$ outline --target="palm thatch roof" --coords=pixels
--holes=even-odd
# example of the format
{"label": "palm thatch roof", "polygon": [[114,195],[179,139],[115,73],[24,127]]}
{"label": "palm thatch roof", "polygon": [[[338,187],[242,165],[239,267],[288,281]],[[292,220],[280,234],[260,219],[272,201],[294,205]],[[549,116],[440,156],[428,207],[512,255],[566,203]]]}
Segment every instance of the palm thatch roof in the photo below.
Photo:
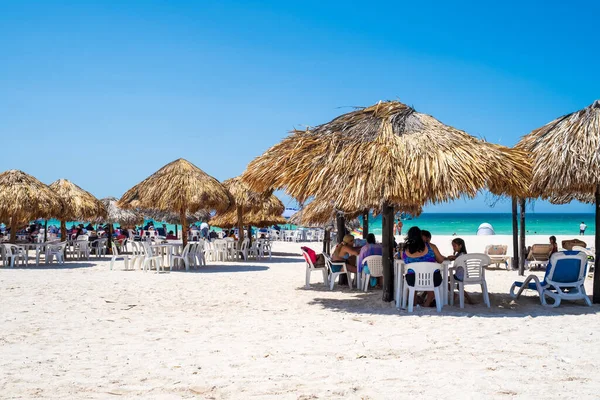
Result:
{"label": "palm thatch roof", "polygon": [[[168,212],[155,210],[144,210],[143,214],[147,217],[159,221],[177,225],[181,224],[180,215],[176,213],[172,212]],[[200,210],[194,213],[186,213],[186,221],[188,225],[199,221],[208,222],[211,218],[211,213],[206,210]]]}
{"label": "palm thatch roof", "polygon": [[[248,225],[260,227],[287,223],[287,220],[281,216],[285,207],[281,201],[275,195],[271,194],[268,198],[263,201],[262,206],[256,207],[251,211],[243,215],[243,224],[244,226]],[[218,215],[211,220],[212,225],[224,228],[232,227],[238,225],[238,215],[236,210],[233,209],[223,214]]]}
{"label": "palm thatch roof", "polygon": [[555,195],[567,195],[571,193],[595,193],[596,188],[600,183],[600,101],[596,100],[593,104],[579,111],[562,116],[524,136],[516,147],[527,152],[531,155],[533,173],[531,191],[536,195],[540,195],[544,198],[549,198]]}
{"label": "palm thatch roof", "polygon": [[562,204],[567,204],[575,200],[583,203],[590,204],[595,204],[595,196],[591,194],[585,194],[569,193],[571,194],[554,195],[549,198],[549,201],[553,204],[561,205]]}
{"label": "palm thatch roof", "polygon": [[63,221],[69,221],[80,220],[87,221],[92,220],[98,217],[106,217],[107,211],[103,203],[90,193],[81,188],[68,180],[64,179],[59,179],[48,186],[62,201],[62,206],[60,212],[56,217]]}
{"label": "palm thatch roof", "polygon": [[225,180],[223,184],[227,189],[231,195],[234,201],[234,205],[237,207],[242,207],[242,211],[259,210],[264,206],[265,201],[269,198],[272,193],[270,191],[262,192],[258,192],[251,190],[249,186],[239,177],[236,177]]}
{"label": "palm thatch roof", "polygon": [[9,170],[0,174],[0,221],[8,222],[12,219],[16,222],[23,223],[36,218],[50,218],[55,217],[60,213],[62,205],[59,197],[49,187],[32,176],[18,170]]}
{"label": "palm thatch roof", "polygon": [[231,198],[227,190],[218,180],[207,174],[185,159],[178,159],[166,165],[152,175],[130,189],[119,200],[118,205],[126,209],[134,208],[151,209],[181,213],[193,213],[199,210],[214,210],[218,212],[226,212],[231,205]]}
{"label": "palm thatch roof", "polygon": [[385,202],[395,205],[422,205],[428,202],[440,202],[458,198],[464,195],[472,197],[481,189],[492,183],[497,192],[526,192],[530,176],[527,161],[522,152],[502,151],[498,146],[489,144],[455,128],[443,124],[431,116],[416,112],[413,108],[396,101],[387,101],[342,115],[330,122],[305,131],[296,131],[249,164],[243,178],[253,190],[285,189],[287,193],[303,202],[310,197],[331,199],[337,208],[345,211],[378,208]]}
{"label": "palm thatch roof", "polygon": [[135,225],[139,223],[143,223],[143,215],[133,210],[128,210],[118,207],[117,204],[118,200],[113,197],[108,197],[100,200],[104,205],[108,215],[104,218],[98,218],[95,222],[102,223],[117,223],[122,226],[130,226]]}

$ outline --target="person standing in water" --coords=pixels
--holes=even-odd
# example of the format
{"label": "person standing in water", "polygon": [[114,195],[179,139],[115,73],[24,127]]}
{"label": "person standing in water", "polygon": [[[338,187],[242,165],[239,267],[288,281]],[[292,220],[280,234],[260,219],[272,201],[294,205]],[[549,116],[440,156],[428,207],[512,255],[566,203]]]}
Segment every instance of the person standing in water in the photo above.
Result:
{"label": "person standing in water", "polygon": [[580,225],[580,235],[584,235],[585,233],[585,231],[587,227],[587,225],[582,221]]}
{"label": "person standing in water", "polygon": [[399,218],[396,222],[395,227],[395,235],[402,235],[402,230],[403,224],[401,220]]}

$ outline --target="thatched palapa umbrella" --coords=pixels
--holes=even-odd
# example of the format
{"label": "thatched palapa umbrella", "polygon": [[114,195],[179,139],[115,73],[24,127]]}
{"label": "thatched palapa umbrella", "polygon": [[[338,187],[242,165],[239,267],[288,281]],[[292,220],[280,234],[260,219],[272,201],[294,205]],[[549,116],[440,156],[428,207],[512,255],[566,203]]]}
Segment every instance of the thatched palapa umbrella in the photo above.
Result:
{"label": "thatched palapa umbrella", "polygon": [[[546,198],[569,196],[585,198],[589,196],[595,196],[596,226],[595,246],[596,250],[596,260],[600,260],[600,100],[596,100],[593,104],[579,111],[560,117],[523,137],[516,147],[529,152],[532,162],[533,174],[531,190],[534,195]],[[595,268],[594,277],[593,302],[600,303],[600,274]]]}
{"label": "thatched palapa umbrella", "polygon": [[16,233],[20,224],[26,224],[31,220],[37,218],[52,218],[59,214],[61,207],[61,200],[49,187],[32,176],[18,170],[9,170],[0,174],[0,221],[6,221],[10,226],[11,231],[10,242],[15,244],[16,238]]}
{"label": "thatched palapa umbrella", "polygon": [[502,152],[496,147],[455,128],[445,125],[431,116],[417,112],[412,108],[395,100],[350,112],[311,130],[297,131],[250,163],[243,177],[254,190],[285,189],[287,193],[303,202],[310,197],[329,199],[342,211],[381,209],[383,218],[384,284],[383,300],[393,300],[392,253],[394,206],[421,206],[429,202],[442,202],[466,196],[473,197],[490,182],[497,182],[500,187],[521,187],[526,190],[528,174],[525,160],[510,151]]}
{"label": "thatched palapa umbrella", "polygon": [[60,212],[57,216],[61,223],[61,237],[65,241],[67,236],[66,231],[66,222],[80,220],[87,221],[95,219],[99,217],[106,217],[106,209],[103,203],[91,194],[68,180],[64,179],[60,179],[49,185],[50,189],[61,199],[62,206]]}
{"label": "thatched palapa umbrella", "polygon": [[253,191],[238,177],[227,180],[223,182],[231,194],[234,200],[235,208],[227,212],[212,219],[213,225],[225,228],[236,226],[238,227],[239,237],[240,243],[243,239],[243,226],[267,226],[280,223],[285,223],[285,219],[281,215],[285,208],[282,202],[273,194],[268,191],[261,193]]}
{"label": "thatched palapa umbrella", "polygon": [[157,210],[178,213],[183,227],[182,232],[184,247],[187,243],[187,214],[196,212],[200,210],[214,210],[218,212],[225,212],[230,208],[232,200],[228,191],[218,180],[210,176],[188,161],[183,159],[178,159],[166,165],[155,173],[126,192],[121,198],[118,205],[124,208],[156,209]]}
{"label": "thatched palapa umbrella", "polygon": [[114,197],[108,197],[100,200],[104,205],[107,212],[107,216],[103,218],[98,218],[95,222],[113,224],[117,223],[122,226],[128,226],[135,225],[139,223],[143,223],[143,215],[132,210],[124,209],[118,206],[118,200]]}
{"label": "thatched palapa umbrella", "polygon": [[284,209],[283,203],[269,191],[265,191],[259,192],[251,190],[249,186],[239,177],[224,180],[223,184],[228,190],[234,201],[234,208],[228,213],[218,217],[213,220],[214,225],[222,227],[231,226],[229,223],[235,220],[238,228],[240,244],[244,240],[243,226],[249,225],[249,220],[244,217],[245,213],[253,212],[253,222],[261,222],[261,218],[272,220],[276,219],[281,216]]}

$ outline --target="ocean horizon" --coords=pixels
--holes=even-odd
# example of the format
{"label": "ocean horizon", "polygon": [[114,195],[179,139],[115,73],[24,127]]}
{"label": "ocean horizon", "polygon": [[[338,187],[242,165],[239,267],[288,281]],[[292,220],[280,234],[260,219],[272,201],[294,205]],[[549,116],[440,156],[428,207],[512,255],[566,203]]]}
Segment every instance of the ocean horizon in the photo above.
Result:
{"label": "ocean horizon", "polygon": [[[492,225],[496,234],[501,235],[512,235],[512,213],[423,213],[418,217],[403,221],[403,235],[411,226],[417,226],[422,229],[428,230],[434,235],[475,235],[479,226],[483,223],[488,223]],[[568,234],[579,235],[579,224],[584,221],[587,226],[586,234],[595,234],[595,215],[591,213],[545,213],[527,212],[525,225],[527,234],[563,235]],[[371,217],[369,223],[369,230],[375,234],[381,234],[381,215],[375,217]]]}
{"label": "ocean horizon", "polygon": [[[512,213],[443,213],[431,212],[422,214],[418,217],[403,221],[403,235],[413,225],[428,230],[434,235],[475,235],[479,226],[483,223],[491,223],[497,235],[512,235]],[[583,221],[588,227],[585,234],[595,234],[595,215],[591,213],[545,213],[527,212],[526,217],[526,234],[566,235],[570,234],[579,235],[579,224]],[[371,216],[369,222],[369,231],[377,235],[381,235],[381,216]],[[48,225],[60,226],[60,221],[53,219],[48,221]],[[174,224],[165,224],[168,231],[177,229]],[[71,221],[67,223],[67,228],[80,222]],[[156,227],[160,227],[164,224],[159,221],[154,221]],[[178,230],[181,230],[181,225],[177,225]],[[296,227],[291,224],[286,227]],[[358,219],[362,223],[362,216]],[[153,220],[147,219],[145,223]]]}

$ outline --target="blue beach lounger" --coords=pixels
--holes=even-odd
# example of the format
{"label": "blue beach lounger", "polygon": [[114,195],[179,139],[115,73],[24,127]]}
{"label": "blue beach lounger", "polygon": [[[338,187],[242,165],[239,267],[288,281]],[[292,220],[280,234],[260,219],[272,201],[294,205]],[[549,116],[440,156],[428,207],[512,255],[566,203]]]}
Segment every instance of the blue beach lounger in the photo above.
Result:
{"label": "blue beach lounger", "polygon": [[[526,278],[524,282],[514,282],[510,290],[511,297],[518,298],[525,289],[536,290],[539,294],[542,305],[549,306],[558,307],[562,299],[571,300],[583,299],[590,307],[592,304],[585,291],[584,284],[586,275],[587,263],[587,257],[585,253],[576,251],[565,251],[553,254],[547,267],[545,276],[541,282],[536,275],[531,275]],[[554,300],[553,304],[547,304],[546,299],[546,295]],[[518,287],[518,291],[515,295],[514,290]]]}

